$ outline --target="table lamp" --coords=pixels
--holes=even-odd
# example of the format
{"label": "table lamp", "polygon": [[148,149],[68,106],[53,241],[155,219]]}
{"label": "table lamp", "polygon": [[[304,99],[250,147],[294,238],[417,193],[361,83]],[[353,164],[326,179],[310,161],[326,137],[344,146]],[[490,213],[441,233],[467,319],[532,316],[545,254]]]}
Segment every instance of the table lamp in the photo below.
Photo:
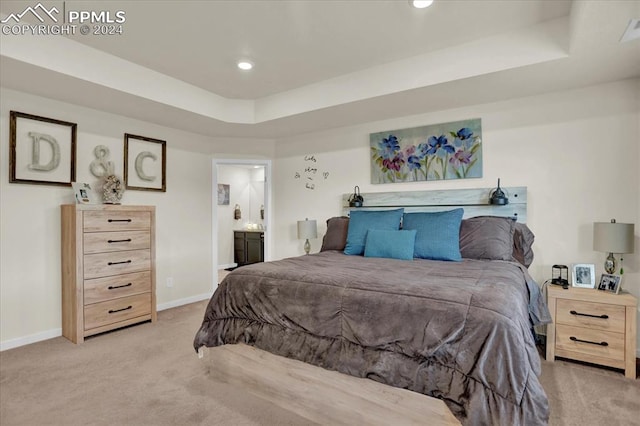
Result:
{"label": "table lamp", "polygon": [[297,221],[297,227],[298,239],[306,239],[304,246],[305,254],[309,254],[311,246],[310,245],[309,239],[317,238],[317,225],[316,220],[310,220],[309,221],[307,217],[304,221]]}
{"label": "table lamp", "polygon": [[[593,249],[597,251],[609,253],[604,265],[605,271],[609,274],[614,274],[617,268],[617,262],[613,254],[634,253],[634,224],[617,223],[613,218],[610,223],[604,222],[598,222],[594,223],[593,236]],[[620,268],[620,275],[624,274],[622,266]]]}

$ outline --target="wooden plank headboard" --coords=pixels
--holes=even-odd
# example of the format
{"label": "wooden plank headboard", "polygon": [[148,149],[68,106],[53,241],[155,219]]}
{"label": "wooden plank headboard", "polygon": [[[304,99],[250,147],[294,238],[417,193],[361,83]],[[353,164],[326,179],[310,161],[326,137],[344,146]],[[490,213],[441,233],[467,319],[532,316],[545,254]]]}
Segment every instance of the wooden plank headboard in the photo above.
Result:
{"label": "wooden plank headboard", "polygon": [[355,208],[349,207],[349,199],[352,194],[343,194],[342,200],[343,214],[347,216],[352,209],[369,210],[379,210],[403,207],[406,212],[428,212],[449,210],[460,207],[464,209],[464,218],[487,215],[516,218],[518,222],[526,223],[527,215],[527,187],[507,187],[502,189],[507,195],[509,199],[509,204],[503,206],[488,204],[492,188],[415,191],[391,192],[362,193],[364,200],[363,207]]}

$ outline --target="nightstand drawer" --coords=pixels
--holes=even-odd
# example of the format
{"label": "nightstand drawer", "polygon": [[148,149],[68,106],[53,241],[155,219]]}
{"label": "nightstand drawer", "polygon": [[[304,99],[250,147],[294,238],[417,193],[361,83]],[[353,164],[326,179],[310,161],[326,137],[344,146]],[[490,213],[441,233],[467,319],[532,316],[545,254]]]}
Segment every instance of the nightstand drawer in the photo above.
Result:
{"label": "nightstand drawer", "polygon": [[124,232],[107,232],[85,233],[83,237],[84,239],[84,253],[86,254],[107,252],[127,250],[148,249],[150,246],[150,231],[126,231]]}
{"label": "nightstand drawer", "polygon": [[[594,357],[603,358],[614,361],[620,361],[624,364],[625,355],[624,351],[625,347],[625,337],[623,333],[616,333],[585,328],[562,325],[557,325],[555,346],[557,356],[564,356],[561,351],[566,351],[583,354],[589,357]],[[584,357],[574,356],[572,358],[590,362],[598,362],[596,360],[592,361]]]}
{"label": "nightstand drawer", "polygon": [[151,310],[151,293],[147,293],[138,295],[116,299],[91,305],[85,307],[84,314],[84,318],[85,330],[88,330],[110,324],[150,314]]}
{"label": "nightstand drawer", "polygon": [[556,314],[556,323],[575,326],[620,333],[625,333],[625,307],[620,305],[607,304],[565,299],[560,299],[557,301]]}
{"label": "nightstand drawer", "polygon": [[151,261],[150,250],[133,250],[131,251],[126,251],[84,255],[84,278],[87,279],[97,278],[135,272],[145,271],[151,269]]}
{"label": "nightstand drawer", "polygon": [[126,274],[109,277],[93,279],[84,281],[84,304],[87,305],[100,302],[147,292],[151,292],[151,271],[145,272]]}
{"label": "nightstand drawer", "polygon": [[105,210],[103,211],[88,211],[84,212],[83,227],[84,232],[118,231],[135,230],[149,230],[151,227],[151,216],[149,212],[143,211],[117,211]]}

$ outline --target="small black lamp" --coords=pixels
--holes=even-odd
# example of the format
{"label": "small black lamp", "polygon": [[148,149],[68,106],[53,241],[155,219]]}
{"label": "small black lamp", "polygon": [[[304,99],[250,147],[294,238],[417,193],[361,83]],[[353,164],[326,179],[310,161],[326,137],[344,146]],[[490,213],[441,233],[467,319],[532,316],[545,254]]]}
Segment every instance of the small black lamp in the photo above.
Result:
{"label": "small black lamp", "polygon": [[557,285],[561,285],[564,287],[568,287],[569,282],[568,281],[568,267],[565,265],[552,265],[552,278],[551,283]]}
{"label": "small black lamp", "polygon": [[509,202],[507,195],[504,193],[500,187],[500,178],[498,178],[498,184],[497,188],[492,191],[490,195],[489,202],[492,205],[507,205]]}
{"label": "small black lamp", "polygon": [[351,207],[362,207],[364,202],[364,199],[360,193],[359,185],[354,187],[354,192],[350,197],[348,200],[350,208]]}

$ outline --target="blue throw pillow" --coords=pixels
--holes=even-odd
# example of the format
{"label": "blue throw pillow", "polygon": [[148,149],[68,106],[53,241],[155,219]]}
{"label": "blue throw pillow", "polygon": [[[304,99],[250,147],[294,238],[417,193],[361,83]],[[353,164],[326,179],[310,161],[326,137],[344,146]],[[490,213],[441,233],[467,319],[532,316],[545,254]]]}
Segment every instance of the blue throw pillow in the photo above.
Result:
{"label": "blue throw pillow", "polygon": [[399,230],[404,208],[392,210],[369,211],[365,210],[351,210],[347,236],[347,242],[344,250],[344,254],[351,255],[362,255],[364,252],[366,235],[369,229],[388,230]]}
{"label": "blue throw pillow", "polygon": [[459,243],[461,222],[464,210],[460,208],[454,210],[441,212],[423,213],[410,213],[404,214],[403,221],[403,230],[417,230],[414,253],[415,258],[439,260],[457,261],[461,261],[460,245]]}
{"label": "blue throw pillow", "polygon": [[416,230],[380,230],[372,229],[367,232],[364,257],[375,257],[399,259],[408,260],[412,260],[414,256],[414,247],[416,236]]}

